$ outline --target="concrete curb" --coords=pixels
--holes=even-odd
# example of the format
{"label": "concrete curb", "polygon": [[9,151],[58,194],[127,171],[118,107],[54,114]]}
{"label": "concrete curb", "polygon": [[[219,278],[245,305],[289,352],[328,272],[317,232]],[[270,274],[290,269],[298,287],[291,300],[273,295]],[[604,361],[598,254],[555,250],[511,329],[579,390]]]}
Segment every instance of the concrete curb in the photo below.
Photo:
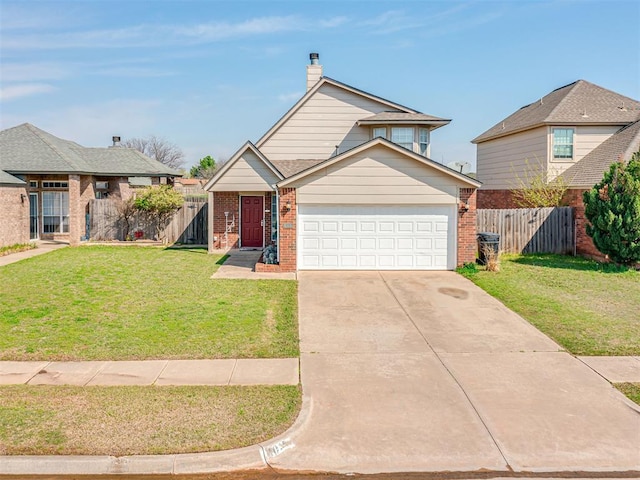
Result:
{"label": "concrete curb", "polygon": [[294,446],[293,441],[309,422],[312,400],[303,394],[301,410],[293,425],[282,434],[266,442],[251,446],[232,450],[213,452],[186,454],[156,455],[139,455],[119,457],[109,456],[52,455],[48,456],[0,456],[0,475],[96,475],[119,474],[201,474],[265,469],[269,467],[269,461]]}

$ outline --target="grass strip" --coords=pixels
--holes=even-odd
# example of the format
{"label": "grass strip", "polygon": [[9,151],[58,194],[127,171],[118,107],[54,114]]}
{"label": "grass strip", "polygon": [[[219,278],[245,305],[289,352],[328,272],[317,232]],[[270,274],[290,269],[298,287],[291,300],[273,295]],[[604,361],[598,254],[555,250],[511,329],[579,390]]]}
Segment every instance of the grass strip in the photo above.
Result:
{"label": "grass strip", "polygon": [[555,340],[570,352],[577,355],[640,355],[640,272],[608,264],[604,264],[578,257],[544,254],[527,255],[502,255],[500,272],[491,272],[469,266],[458,271]]}
{"label": "grass strip", "polygon": [[286,430],[295,420],[301,406],[301,392],[298,386],[152,387],[93,387],[16,385],[0,387],[0,455],[54,454],[65,455],[131,455],[185,453],[224,450],[251,445],[271,438]]}

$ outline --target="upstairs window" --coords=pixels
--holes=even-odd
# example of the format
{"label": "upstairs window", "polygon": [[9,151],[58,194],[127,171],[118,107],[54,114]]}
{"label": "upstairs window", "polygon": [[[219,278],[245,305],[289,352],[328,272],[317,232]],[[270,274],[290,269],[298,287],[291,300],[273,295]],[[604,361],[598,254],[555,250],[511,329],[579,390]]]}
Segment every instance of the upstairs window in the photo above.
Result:
{"label": "upstairs window", "polygon": [[414,132],[414,128],[404,127],[391,127],[391,141],[409,150],[413,151]]}
{"label": "upstairs window", "polygon": [[429,143],[429,130],[425,128],[420,128],[419,133],[419,153],[424,156],[428,155],[427,154],[428,147]]}
{"label": "upstairs window", "polygon": [[574,128],[553,128],[553,159],[573,159],[573,146]]}
{"label": "upstairs window", "polygon": [[386,127],[374,127],[373,130],[373,137],[374,139],[379,137],[386,138],[387,134],[386,131]]}

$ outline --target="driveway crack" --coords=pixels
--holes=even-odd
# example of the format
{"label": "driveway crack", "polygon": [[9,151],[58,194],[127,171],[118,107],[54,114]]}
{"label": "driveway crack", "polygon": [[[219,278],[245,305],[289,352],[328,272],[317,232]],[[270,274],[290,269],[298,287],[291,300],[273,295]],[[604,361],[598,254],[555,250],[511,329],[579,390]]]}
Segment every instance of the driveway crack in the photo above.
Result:
{"label": "driveway crack", "polygon": [[455,376],[441,357],[417,325],[413,318],[406,309],[395,293],[387,282],[381,271],[377,272],[385,286],[404,314],[414,327],[418,333],[423,339],[426,344],[460,389],[485,429],[504,461],[507,468],[511,471],[513,471],[504,453],[485,420],[472,401],[469,395],[459,380]]}

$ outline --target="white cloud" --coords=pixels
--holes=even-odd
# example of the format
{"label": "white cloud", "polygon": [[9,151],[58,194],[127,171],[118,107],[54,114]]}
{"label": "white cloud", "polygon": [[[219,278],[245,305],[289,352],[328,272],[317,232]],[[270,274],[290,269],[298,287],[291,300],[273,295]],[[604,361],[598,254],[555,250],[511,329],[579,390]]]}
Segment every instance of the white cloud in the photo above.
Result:
{"label": "white cloud", "polygon": [[19,50],[30,49],[89,48],[140,47],[175,45],[192,45],[213,42],[232,38],[270,34],[303,29],[305,22],[297,16],[285,16],[283,17],[266,17],[256,18],[237,23],[220,22],[204,23],[192,25],[151,25],[145,24],[113,29],[92,30],[71,32],[13,35],[5,35],[2,48]]}
{"label": "white cloud", "polygon": [[39,94],[51,92],[56,89],[52,85],[39,83],[32,83],[28,84],[19,84],[7,86],[0,88],[0,101],[7,101]]}
{"label": "white cloud", "polygon": [[69,69],[59,64],[47,63],[26,63],[24,64],[3,62],[0,69],[3,82],[31,82],[39,80],[58,80],[67,77],[70,73]]}

